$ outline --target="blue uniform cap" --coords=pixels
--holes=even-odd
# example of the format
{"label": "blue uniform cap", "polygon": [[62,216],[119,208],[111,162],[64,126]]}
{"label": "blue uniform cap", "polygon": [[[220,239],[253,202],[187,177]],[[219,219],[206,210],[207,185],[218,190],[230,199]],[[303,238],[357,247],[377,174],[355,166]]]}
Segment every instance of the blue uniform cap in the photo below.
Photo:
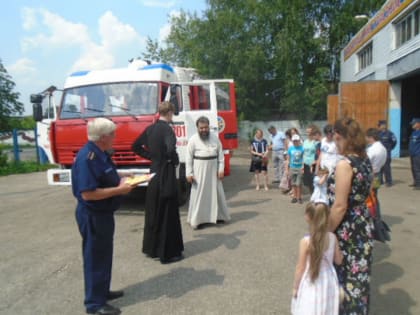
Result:
{"label": "blue uniform cap", "polygon": [[387,124],[387,121],[385,120],[379,120],[378,122],[378,126],[385,125]]}
{"label": "blue uniform cap", "polygon": [[420,118],[413,118],[410,123],[410,125],[412,125],[416,123],[420,123]]}

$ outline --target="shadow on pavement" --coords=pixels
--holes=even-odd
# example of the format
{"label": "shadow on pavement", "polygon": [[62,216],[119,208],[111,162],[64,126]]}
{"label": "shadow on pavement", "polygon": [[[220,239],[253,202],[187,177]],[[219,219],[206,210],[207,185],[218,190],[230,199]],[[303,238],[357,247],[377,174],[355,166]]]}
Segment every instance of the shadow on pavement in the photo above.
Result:
{"label": "shadow on pavement", "polygon": [[143,302],[150,300],[154,300],[165,296],[171,298],[178,298],[189,292],[201,287],[212,285],[222,286],[224,281],[224,276],[217,274],[215,269],[196,270],[193,268],[180,267],[180,268],[173,269],[164,274],[156,276],[147,280],[125,288],[125,296],[115,304],[119,307],[122,307]]}
{"label": "shadow on pavement", "polygon": [[[406,315],[412,314],[409,309],[416,304],[414,300],[407,291],[399,288],[391,288],[382,293],[380,289],[381,287],[386,288],[387,284],[393,282],[404,275],[404,270],[398,265],[386,261],[391,255],[391,249],[388,243],[375,242],[373,252],[373,260],[371,282],[371,294],[372,300],[370,304],[371,306],[370,314],[393,315],[397,314]],[[387,215],[383,218],[390,226],[403,223],[403,218],[396,216],[391,216]],[[392,241],[392,231],[391,233],[391,243]]]}
{"label": "shadow on pavement", "polygon": [[239,236],[243,236],[247,233],[244,231],[237,231],[232,233],[226,234],[221,233],[205,234],[201,234],[194,236],[195,240],[188,241],[184,245],[184,253],[186,257],[190,257],[202,254],[213,250],[221,246],[224,246],[228,249],[232,250],[238,247],[240,243]]}
{"label": "shadow on pavement", "polygon": [[[412,314],[409,309],[416,304],[414,300],[409,293],[402,289],[392,288],[384,291],[385,293],[380,292],[379,289],[383,284],[386,288],[386,283],[390,283],[401,277],[404,273],[403,269],[397,265],[387,262],[383,262],[379,263],[374,263],[373,270],[371,288],[371,294],[374,298],[370,304],[372,305],[371,314],[392,315],[398,314],[401,315],[405,315]],[[388,257],[390,252],[388,248]],[[387,256],[383,256],[385,259]]]}

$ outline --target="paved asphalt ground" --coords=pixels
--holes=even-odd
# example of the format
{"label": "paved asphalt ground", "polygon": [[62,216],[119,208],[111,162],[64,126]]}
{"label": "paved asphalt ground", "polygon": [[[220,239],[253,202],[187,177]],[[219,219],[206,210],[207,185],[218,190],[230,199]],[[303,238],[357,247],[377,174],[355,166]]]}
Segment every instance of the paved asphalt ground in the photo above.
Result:
{"label": "paved asphalt ground", "polygon": [[[124,314],[172,314],[176,315],[227,314],[289,314],[290,297],[299,239],[307,232],[302,213],[304,205],[291,204],[289,197],[280,193],[273,185],[269,191],[255,191],[249,169],[249,156],[243,148],[235,152],[232,162],[232,174],[223,181],[232,217],[230,224],[213,226],[193,232],[186,223],[186,206],[181,209],[186,258],[178,263],[163,265],[142,255],[140,250],[144,218],[144,195],[139,193],[126,199],[121,210],[116,213],[115,246],[112,289],[124,289],[126,295],[112,304],[121,308]],[[47,187],[45,173],[0,177],[0,314],[84,314],[81,250],[81,241],[74,218],[75,202],[68,187]],[[390,244],[375,243],[371,288],[371,314],[388,315],[420,314],[419,248],[420,204],[420,191],[413,191],[408,185],[411,179],[408,158],[393,160],[394,187],[381,189],[380,194],[384,219],[392,227],[392,240]]]}

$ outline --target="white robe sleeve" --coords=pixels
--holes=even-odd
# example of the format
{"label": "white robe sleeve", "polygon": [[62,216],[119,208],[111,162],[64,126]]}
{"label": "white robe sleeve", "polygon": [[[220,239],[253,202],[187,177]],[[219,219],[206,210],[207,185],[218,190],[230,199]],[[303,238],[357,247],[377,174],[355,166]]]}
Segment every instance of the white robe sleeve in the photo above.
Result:
{"label": "white robe sleeve", "polygon": [[194,142],[194,136],[189,139],[186,152],[185,162],[186,160],[186,176],[193,176],[193,158],[195,149],[193,148],[195,147]]}
{"label": "white robe sleeve", "polygon": [[224,172],[224,155],[221,142],[220,141],[218,137],[216,137],[218,150],[218,172]]}

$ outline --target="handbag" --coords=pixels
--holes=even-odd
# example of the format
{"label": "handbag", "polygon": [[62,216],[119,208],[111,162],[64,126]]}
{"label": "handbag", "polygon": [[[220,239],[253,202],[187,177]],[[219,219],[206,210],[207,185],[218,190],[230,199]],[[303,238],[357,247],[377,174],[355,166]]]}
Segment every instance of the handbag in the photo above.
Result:
{"label": "handbag", "polygon": [[390,234],[391,230],[385,221],[383,221],[381,216],[379,202],[375,193],[374,189],[371,189],[370,193],[366,200],[366,204],[373,221],[374,228],[373,232],[373,236],[375,240],[379,241],[384,243],[391,240]]}
{"label": "handbag", "polygon": [[262,158],[261,156],[256,155],[252,155],[252,162],[256,164],[257,163],[261,163],[263,159]]}

